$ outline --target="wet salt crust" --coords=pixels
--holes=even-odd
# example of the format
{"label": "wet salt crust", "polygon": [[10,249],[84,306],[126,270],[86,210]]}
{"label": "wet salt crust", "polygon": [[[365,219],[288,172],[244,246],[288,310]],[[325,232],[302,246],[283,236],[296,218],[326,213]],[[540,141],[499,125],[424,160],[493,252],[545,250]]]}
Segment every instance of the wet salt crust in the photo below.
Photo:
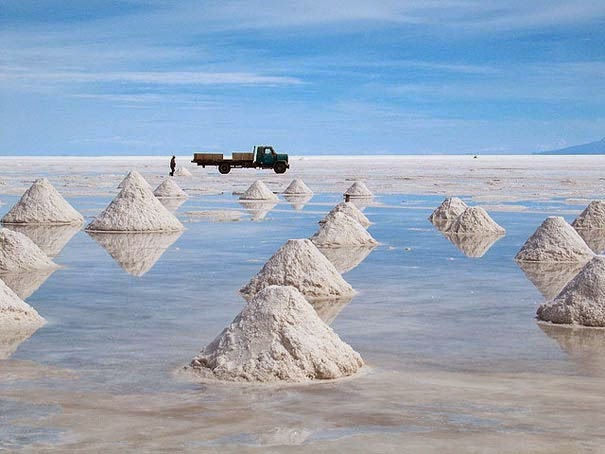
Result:
{"label": "wet salt crust", "polygon": [[505,234],[505,229],[496,223],[482,207],[468,207],[453,221],[447,233],[460,234],[477,234],[481,235],[494,234]]}
{"label": "wet salt crust", "polygon": [[515,257],[515,261],[570,262],[580,262],[588,260],[595,255],[575,230],[562,217],[556,216],[551,216],[546,219],[525,243]]}
{"label": "wet salt crust", "polygon": [[187,198],[187,195],[179,186],[174,180],[170,178],[166,178],[163,182],[159,184],[157,188],[153,192],[156,197],[161,198]]}
{"label": "wet salt crust", "polygon": [[58,266],[47,257],[41,249],[30,239],[26,236],[20,233],[12,231],[6,228],[0,228],[0,273],[11,272],[19,272],[55,268]]}
{"label": "wet salt crust", "polygon": [[42,178],[35,181],[27,191],[23,194],[21,198],[9,211],[2,219],[3,224],[75,224],[79,225],[84,223],[84,219],[61,195],[46,178]]}
{"label": "wet salt crust", "polygon": [[571,224],[576,230],[587,229],[605,229],[605,201],[591,201],[585,209]]}
{"label": "wet salt crust", "polygon": [[225,330],[197,356],[191,361],[190,370],[197,373],[202,377],[231,381],[254,382],[304,382],[342,378],[353,374],[364,365],[360,355],[340,339],[336,333],[320,319],[315,310],[295,288],[284,286],[268,286],[256,295]]}
{"label": "wet salt crust", "polygon": [[256,200],[277,201],[279,200],[277,196],[268,188],[262,180],[257,180],[240,196],[240,200]]}
{"label": "wet salt crust", "polygon": [[298,195],[312,195],[313,191],[306,185],[302,179],[296,178],[290,183],[288,187],[284,190],[283,194]]}
{"label": "wet salt crust", "polygon": [[373,193],[368,189],[364,182],[356,181],[345,191],[344,195],[354,198],[368,198],[373,197]]}
{"label": "wet salt crust", "polygon": [[341,202],[335,206],[323,219],[319,221],[320,224],[325,223],[329,216],[337,212],[341,212],[350,217],[354,219],[365,228],[369,227],[371,224],[371,222],[364,214],[354,203],[350,202]]}
{"label": "wet salt crust", "polygon": [[326,216],[325,222],[321,224],[319,229],[310,239],[316,246],[327,247],[356,246],[370,246],[378,244],[378,243],[359,222],[342,212],[338,211]]}
{"label": "wet salt crust", "polygon": [[118,186],[118,188],[122,189],[129,185],[133,183],[138,186],[142,186],[146,187],[150,190],[152,190],[151,186],[139,172],[135,170],[131,170],[121,182]]}
{"label": "wet salt crust", "polygon": [[469,206],[457,197],[449,197],[442,202],[439,207],[435,209],[429,217],[429,221],[440,229],[447,230],[453,221],[465,211]]}

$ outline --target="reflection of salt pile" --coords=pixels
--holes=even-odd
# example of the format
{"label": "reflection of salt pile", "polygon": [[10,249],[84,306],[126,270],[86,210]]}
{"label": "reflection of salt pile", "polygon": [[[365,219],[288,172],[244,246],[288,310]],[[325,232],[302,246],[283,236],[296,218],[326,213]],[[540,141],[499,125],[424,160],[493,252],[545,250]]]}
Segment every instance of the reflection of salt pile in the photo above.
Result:
{"label": "reflection of salt pile", "polygon": [[585,209],[571,224],[576,230],[585,229],[605,229],[605,201],[591,201]]}
{"label": "reflection of salt pile", "polygon": [[187,194],[183,191],[173,179],[167,178],[153,191],[154,195],[159,198],[188,198]]}
{"label": "reflection of salt pile", "polygon": [[295,382],[336,379],[354,374],[363,364],[361,357],[320,319],[315,311],[299,291],[292,287],[270,286],[259,292],[224,331],[197,356],[191,361],[190,370],[206,378],[233,381],[276,382],[280,381]]}
{"label": "reflection of salt pile", "polygon": [[43,283],[53,274],[56,268],[48,268],[50,269],[34,270],[18,272],[1,273],[0,277],[5,283],[12,290],[22,299],[25,300],[38,290]]}
{"label": "reflection of salt pile", "polygon": [[163,206],[172,213],[176,212],[180,206],[184,204],[186,200],[185,198],[158,198],[158,199]]}
{"label": "reflection of salt pile", "polygon": [[25,192],[21,198],[2,219],[3,224],[82,224],[84,219],[60,194],[45,177],[35,181],[29,189]]}
{"label": "reflection of salt pile", "polygon": [[327,215],[323,224],[321,224],[319,229],[310,239],[315,245],[325,247],[358,246],[363,246],[376,245],[377,241],[373,238],[361,224],[351,217],[341,212],[335,212]]}
{"label": "reflection of salt pile", "polygon": [[56,268],[56,264],[50,260],[42,250],[37,246],[26,236],[22,234],[5,228],[0,228],[0,272],[18,272]]}
{"label": "reflection of salt pile", "polygon": [[13,224],[10,229],[23,234],[32,240],[45,254],[51,258],[56,257],[71,239],[80,229],[81,225],[49,225]]}
{"label": "reflection of salt pile", "polygon": [[240,200],[239,202],[242,207],[247,211],[253,221],[258,221],[264,219],[267,215],[277,204],[277,202],[271,201],[266,201]]}
{"label": "reflection of salt pile", "polygon": [[127,184],[105,210],[92,221],[85,230],[90,231],[101,231],[112,232],[127,231],[150,232],[179,231],[185,229],[179,220],[163,206],[148,187],[141,183],[133,180],[130,184]]}
{"label": "reflection of salt pile", "polygon": [[515,261],[574,262],[588,261],[594,254],[574,229],[561,217],[548,217],[526,242],[515,257]]}
{"label": "reflection of salt pile", "polygon": [[580,272],[568,283],[554,300],[543,304],[538,309],[537,314],[539,319],[557,324],[567,324],[600,327],[605,327],[605,256],[596,256],[582,268]]}
{"label": "reflection of salt pile", "polygon": [[346,215],[354,219],[365,228],[369,227],[371,223],[367,217],[363,213],[354,203],[350,202],[341,202],[334,207],[319,223],[321,224],[326,222],[327,218],[332,214],[337,212],[341,212]]}
{"label": "reflection of salt pile", "polygon": [[580,236],[586,243],[592,251],[598,254],[605,252],[605,229],[577,229],[577,231]]}
{"label": "reflection of salt pile", "polygon": [[298,211],[302,210],[306,204],[313,198],[313,194],[301,195],[294,195],[284,194],[284,199],[288,201],[293,208]]}
{"label": "reflection of salt pile", "polygon": [[151,269],[169,247],[181,236],[182,232],[162,233],[97,233],[91,232],[90,236],[107,251],[112,258],[118,263],[123,270],[132,275],[138,277],[143,275]]}
{"label": "reflection of salt pile", "polygon": [[135,170],[128,172],[127,176],[121,181],[121,182],[118,186],[118,188],[122,189],[129,185],[133,183],[138,186],[142,186],[146,187],[151,190],[153,190],[151,186],[144,178],[140,173]]}
{"label": "reflection of salt pile", "polygon": [[312,195],[313,191],[306,185],[302,179],[296,178],[290,183],[288,187],[284,190],[283,194],[296,195]]}
{"label": "reflection of salt pile", "polygon": [[560,326],[544,323],[537,323],[543,332],[558,343],[561,349],[569,355],[573,361],[578,363],[582,372],[587,372],[592,376],[605,377],[605,330],[592,328]]}
{"label": "reflection of salt pile", "polygon": [[352,247],[340,247],[336,248],[332,247],[319,247],[320,252],[335,266],[339,273],[343,274],[355,268],[371,253],[375,246]]}
{"label": "reflection of salt pile", "polygon": [[352,299],[352,297],[348,297],[346,298],[335,299],[313,300],[309,301],[312,307],[314,308],[321,320],[330,325],[333,321],[344,308]]}
{"label": "reflection of salt pile", "polygon": [[367,187],[364,183],[360,181],[356,181],[345,191],[344,195],[352,198],[369,198],[373,197],[373,194]]}
{"label": "reflection of salt pile", "polygon": [[445,232],[444,236],[454,244],[466,257],[479,258],[485,255],[495,242],[496,242],[504,236],[498,233],[478,234],[460,234]]}
{"label": "reflection of salt pile", "polygon": [[286,285],[296,287],[307,299],[338,298],[352,296],[356,293],[351,286],[343,279],[336,269],[309,239],[291,239],[286,242],[266,263],[260,271],[252,279],[249,283],[240,290],[246,299],[250,299],[257,293],[264,288],[271,285]]}
{"label": "reflection of salt pile", "polygon": [[191,177],[192,175],[190,171],[187,168],[183,167],[179,167],[175,170],[174,174],[175,176],[184,177]]}
{"label": "reflection of salt pile", "polygon": [[467,204],[457,197],[449,197],[444,200],[439,207],[435,209],[429,217],[430,222],[440,229],[447,230],[452,223],[457,218],[468,208]]}
{"label": "reflection of salt pile", "polygon": [[505,230],[493,220],[483,208],[479,207],[467,207],[452,223],[448,231],[451,233],[468,235],[469,234],[478,234],[482,235],[491,234],[504,234]]}
{"label": "reflection of salt pile", "polygon": [[5,359],[9,357],[19,344],[30,336],[41,326],[46,322],[33,308],[23,301],[0,279],[0,359]]}
{"label": "reflection of salt pile", "polygon": [[551,299],[557,296],[568,282],[582,269],[584,262],[569,263],[561,262],[518,262],[518,265],[525,275],[542,294],[547,299]]}
{"label": "reflection of salt pile", "polygon": [[240,200],[262,200],[273,201],[277,202],[279,200],[277,196],[267,187],[263,181],[257,180],[240,196]]}

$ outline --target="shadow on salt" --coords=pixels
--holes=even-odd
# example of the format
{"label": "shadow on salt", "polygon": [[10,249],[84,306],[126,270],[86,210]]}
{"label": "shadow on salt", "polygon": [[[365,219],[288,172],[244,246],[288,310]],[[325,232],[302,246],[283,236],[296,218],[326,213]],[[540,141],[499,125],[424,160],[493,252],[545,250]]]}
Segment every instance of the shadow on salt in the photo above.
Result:
{"label": "shadow on salt", "polygon": [[551,300],[557,296],[569,281],[577,275],[585,264],[585,262],[573,263],[551,262],[516,262],[527,278],[542,294],[547,300]]}
{"label": "shadow on salt", "polygon": [[250,216],[252,221],[259,221],[264,219],[267,215],[278,203],[274,201],[244,200],[239,200],[240,205],[243,207]]}
{"label": "shadow on salt", "polygon": [[179,232],[159,233],[109,233],[87,232],[98,244],[102,246],[124,271],[131,275],[138,277],[142,276],[152,269],[155,264],[169,247],[183,234],[180,230]]}

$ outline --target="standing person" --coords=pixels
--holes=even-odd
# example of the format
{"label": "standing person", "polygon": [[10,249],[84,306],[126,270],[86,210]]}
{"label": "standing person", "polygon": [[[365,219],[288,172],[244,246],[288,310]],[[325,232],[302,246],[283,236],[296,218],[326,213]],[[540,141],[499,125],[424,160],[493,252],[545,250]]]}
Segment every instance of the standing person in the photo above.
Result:
{"label": "standing person", "polygon": [[176,159],[174,155],[173,155],[170,161],[170,167],[171,171],[170,172],[170,176],[174,176],[174,174],[176,166]]}

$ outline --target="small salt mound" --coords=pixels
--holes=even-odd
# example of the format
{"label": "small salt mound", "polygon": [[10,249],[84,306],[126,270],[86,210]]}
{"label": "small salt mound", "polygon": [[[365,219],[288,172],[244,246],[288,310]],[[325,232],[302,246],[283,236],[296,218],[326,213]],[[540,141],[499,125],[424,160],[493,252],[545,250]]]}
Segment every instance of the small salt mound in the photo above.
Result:
{"label": "small salt mound", "polygon": [[184,177],[191,177],[192,175],[192,173],[186,168],[182,167],[178,167],[175,171],[174,174],[175,176]]}
{"label": "small salt mound", "polygon": [[605,256],[596,256],[582,268],[580,272],[568,283],[554,300],[541,305],[538,309],[537,314],[539,319],[557,324],[566,324],[596,327],[605,327]]}
{"label": "small salt mound", "polygon": [[605,201],[591,201],[589,205],[585,209],[571,224],[576,229],[605,229]]}
{"label": "small salt mound", "polygon": [[302,195],[313,194],[313,191],[306,185],[302,179],[296,177],[284,191],[284,194],[295,194]]}
{"label": "small salt mound", "polygon": [[22,328],[25,326],[42,326],[45,322],[43,318],[33,308],[23,301],[0,279],[0,334],[6,330],[10,330]]}
{"label": "small salt mound", "polygon": [[462,234],[479,234],[483,235],[492,234],[504,234],[505,230],[493,220],[483,208],[479,207],[467,207],[462,214],[455,219],[448,231],[449,233]]}
{"label": "small salt mound", "polygon": [[132,183],[138,186],[144,186],[151,190],[153,190],[151,186],[144,178],[140,173],[135,170],[131,170],[118,186],[119,190],[124,188]]}
{"label": "small salt mound", "polygon": [[361,224],[351,217],[341,212],[335,212],[326,216],[324,223],[320,225],[319,229],[310,239],[316,246],[327,247],[356,246],[367,246],[379,244],[367,231]]}
{"label": "small salt mound", "polygon": [[330,215],[337,212],[341,212],[346,215],[354,219],[365,228],[369,227],[371,224],[370,220],[366,217],[360,209],[352,202],[340,202],[329,212],[327,216],[322,219],[319,223],[324,224]]}
{"label": "small salt mound", "polygon": [[130,184],[126,185],[102,213],[95,218],[87,227],[86,231],[125,232],[159,232],[184,230],[183,226],[178,219],[163,206],[146,185],[133,180]]}
{"label": "small salt mound", "polygon": [[364,198],[373,197],[373,193],[368,189],[364,182],[356,181],[345,191],[344,195],[352,198],[357,197]]}
{"label": "small salt mound", "polygon": [[25,192],[21,198],[2,219],[3,224],[82,224],[84,219],[61,195],[46,178],[42,178],[35,181],[29,189]]}
{"label": "small salt mound", "polygon": [[0,272],[16,272],[47,269],[57,267],[57,265],[49,259],[35,243],[26,236],[22,234],[5,228],[0,228]]}
{"label": "small salt mound", "polygon": [[515,261],[574,262],[578,262],[585,261],[591,258],[594,254],[585,242],[571,226],[561,217],[557,217],[553,216],[546,219],[542,224],[525,243],[515,257]]}
{"label": "small salt mound", "polygon": [[267,187],[263,181],[257,180],[240,196],[240,200],[258,200],[279,201],[278,197]]}
{"label": "small salt mound", "polygon": [[270,286],[257,294],[224,331],[197,356],[190,363],[189,370],[204,378],[240,382],[304,382],[336,379],[352,375],[363,366],[363,359],[329,327],[324,323],[299,291],[292,287]]}
{"label": "small salt mound", "polygon": [[293,286],[309,299],[338,298],[353,296],[356,292],[341,276],[336,269],[309,239],[291,239],[286,242],[267,262],[259,272],[240,291],[246,299],[250,299],[262,289],[271,285],[282,285]]}
{"label": "small salt mound", "polygon": [[435,209],[428,219],[433,224],[439,228],[447,230],[453,221],[465,211],[468,206],[459,197],[449,197],[444,200],[439,207]]}
{"label": "small salt mound", "polygon": [[154,195],[159,198],[187,198],[188,196],[178,185],[173,179],[167,177],[154,191]]}

